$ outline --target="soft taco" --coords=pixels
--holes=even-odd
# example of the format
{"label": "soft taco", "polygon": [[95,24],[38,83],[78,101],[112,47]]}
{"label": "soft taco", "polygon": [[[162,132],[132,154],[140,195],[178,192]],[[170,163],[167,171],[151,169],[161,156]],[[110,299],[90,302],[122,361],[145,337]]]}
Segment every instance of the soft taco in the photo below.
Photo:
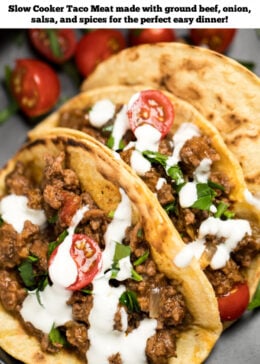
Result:
{"label": "soft taco", "polygon": [[50,131],[28,143],[10,160],[0,174],[0,213],[1,219],[0,234],[1,238],[0,253],[1,266],[0,275],[0,346],[12,355],[25,363],[95,364],[114,363],[201,363],[209,354],[219,335],[221,329],[216,302],[212,288],[196,261],[185,268],[180,268],[173,264],[173,258],[182,249],[184,244],[155,197],[133,171],[99,143],[80,132],[60,128]]}
{"label": "soft taco", "polygon": [[259,212],[258,205],[250,204],[253,200],[244,181],[241,167],[226,146],[217,130],[190,105],[167,92],[154,89],[148,89],[143,86],[112,86],[84,92],[75,97],[31,132],[30,136],[42,134],[51,127],[58,126],[78,129],[91,135],[96,139],[109,147],[129,165],[157,197],[161,205],[186,244],[181,253],[174,258],[174,264],[180,268],[186,268],[195,258],[199,260],[202,268],[212,285],[219,304],[220,316],[225,326],[242,315],[255,291],[260,275]]}
{"label": "soft taco", "polygon": [[147,44],[126,49],[97,66],[95,71],[83,82],[82,91],[109,85],[132,85],[143,84],[163,88],[191,104],[219,130],[228,147],[235,155],[242,167],[246,182],[251,192],[260,197],[260,164],[257,157],[260,153],[260,79],[254,74],[233,59],[207,49],[179,43],[167,43],[163,44]]}

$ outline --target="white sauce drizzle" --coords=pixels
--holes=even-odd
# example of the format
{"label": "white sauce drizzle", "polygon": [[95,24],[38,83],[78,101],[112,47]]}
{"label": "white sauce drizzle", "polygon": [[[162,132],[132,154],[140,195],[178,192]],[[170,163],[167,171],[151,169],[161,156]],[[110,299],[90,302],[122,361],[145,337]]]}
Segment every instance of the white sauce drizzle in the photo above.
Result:
{"label": "white sauce drizzle", "polygon": [[201,223],[199,231],[198,239],[186,245],[177,255],[174,260],[174,263],[179,267],[185,267],[190,264],[193,257],[199,259],[205,249],[205,239],[206,235],[213,235],[219,238],[223,238],[225,239],[224,243],[219,244],[215,253],[212,258],[211,263],[212,269],[219,269],[225,266],[230,257],[230,253],[234,250],[239,242],[243,239],[246,234],[251,235],[252,233],[249,222],[243,219],[225,220],[224,221],[218,218],[210,217]]}
{"label": "white sauce drizzle", "polygon": [[58,326],[65,324],[67,321],[72,320],[72,308],[66,304],[72,293],[65,288],[74,283],[77,277],[77,272],[76,265],[69,252],[72,242],[72,237],[77,226],[83,217],[85,212],[89,209],[88,206],[84,206],[76,212],[72,219],[72,223],[68,230],[68,235],[60,245],[57,251],[57,253],[49,269],[49,274],[53,283],[53,286],[47,285],[44,290],[38,292],[38,299],[36,292],[30,292],[23,302],[21,311],[20,312],[24,320],[30,322],[37,328],[48,334],[50,331],[53,325]]}
{"label": "white sauce drizzle", "polygon": [[[120,189],[122,199],[116,210],[112,221],[108,227],[105,236],[106,247],[103,253],[103,261],[102,270],[95,278],[93,282],[93,305],[89,317],[90,327],[88,331],[88,335],[90,342],[90,347],[86,355],[89,363],[102,364],[108,363],[108,358],[112,355],[120,353],[122,360],[124,364],[143,364],[147,363],[145,352],[146,342],[155,332],[157,324],[156,320],[146,319],[140,322],[140,326],[130,334],[125,334],[128,326],[126,312],[122,307],[120,311],[123,331],[114,330],[114,317],[118,309],[119,298],[125,290],[125,286],[121,284],[119,287],[113,287],[109,285],[110,274],[104,272],[111,267],[115,250],[115,241],[121,243],[125,235],[125,230],[131,223],[131,206],[130,201],[124,191]],[[131,277],[131,265],[129,257],[119,260],[120,270],[118,274],[121,279],[125,279]]]}
{"label": "white sauce drizzle", "polygon": [[107,99],[102,99],[104,100],[97,101],[93,106],[89,113],[89,121],[91,125],[97,128],[100,128],[110,120],[114,115],[116,107],[115,106],[111,101]]}
{"label": "white sauce drizzle", "polygon": [[181,189],[179,192],[179,202],[181,207],[186,208],[191,206],[196,202],[198,198],[197,193],[196,183],[194,182],[187,182]]}
{"label": "white sauce drizzle", "polygon": [[180,160],[180,152],[186,141],[194,137],[195,136],[200,136],[200,132],[196,125],[186,122],[187,123],[183,123],[175,133],[173,137],[173,141],[174,147],[172,156],[167,159],[167,169],[175,165],[177,165]]}
{"label": "white sauce drizzle", "polygon": [[164,178],[159,178],[156,185],[156,190],[160,190],[165,183],[167,183],[166,179]]}
{"label": "white sauce drizzle", "polygon": [[121,110],[117,113],[112,132],[112,136],[114,139],[114,141],[112,149],[114,150],[118,150],[120,146],[120,142],[128,129],[130,128],[127,113],[127,107],[128,106],[124,105]]}
{"label": "white sauce drizzle", "polygon": [[258,209],[260,209],[260,197],[257,197],[252,194],[248,189],[245,189],[244,194],[246,201],[250,204],[254,206]]}
{"label": "white sauce drizzle", "polygon": [[68,234],[64,240],[59,246],[56,254],[49,268],[49,274],[51,279],[53,283],[60,286],[64,288],[68,287],[76,281],[78,269],[76,264],[70,253],[72,242],[73,235],[77,226],[83,217],[85,212],[89,210],[89,208],[87,205],[79,209],[73,217],[72,220],[71,225],[68,229]]}
{"label": "white sauce drizzle", "polygon": [[0,203],[0,213],[4,221],[12,225],[15,230],[19,233],[21,233],[23,229],[25,221],[30,221],[34,224],[39,225],[42,229],[47,221],[44,211],[39,209],[32,209],[28,207],[28,198],[25,196],[19,196],[14,194],[10,194],[10,195],[3,197]]}
{"label": "white sauce drizzle", "polygon": [[151,168],[151,162],[144,157],[139,151],[135,150],[133,150],[131,154],[130,160],[130,164],[133,170],[140,176],[144,176],[146,172],[148,172]]}

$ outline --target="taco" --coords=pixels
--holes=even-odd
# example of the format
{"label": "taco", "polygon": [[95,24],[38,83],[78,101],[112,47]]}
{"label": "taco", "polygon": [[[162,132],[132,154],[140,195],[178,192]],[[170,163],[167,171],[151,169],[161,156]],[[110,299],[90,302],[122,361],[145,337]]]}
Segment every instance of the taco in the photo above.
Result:
{"label": "taco", "polygon": [[244,181],[242,171],[237,161],[227,148],[217,130],[190,105],[165,91],[144,88],[144,86],[111,86],[82,93],[75,97],[31,132],[30,136],[42,134],[49,128],[56,126],[75,128],[91,135],[97,140],[109,147],[129,165],[157,197],[161,205],[186,244],[181,253],[173,261],[180,268],[188,267],[195,257],[199,261],[202,268],[212,285],[218,300],[221,320],[226,325],[241,316],[247,307],[249,300],[253,295],[260,277],[259,211],[258,206],[248,203],[253,200]]}
{"label": "taco", "polygon": [[160,209],[157,199],[132,170],[114,157],[113,153],[91,138],[80,132],[60,128],[49,132],[25,145],[7,164],[0,174],[0,207],[1,219],[0,234],[1,238],[0,253],[1,264],[0,277],[0,346],[13,356],[26,363],[86,363],[90,364],[119,363],[201,363],[209,354],[219,335],[221,329],[216,302],[212,288],[196,261],[187,267],[181,269],[173,264],[173,258],[183,247],[183,243],[164,211]]}
{"label": "taco", "polygon": [[85,80],[82,87],[83,91],[103,86],[120,84],[125,85],[133,85],[142,84],[165,89],[191,104],[208,120],[219,130],[228,147],[239,161],[242,167],[246,182],[251,192],[260,197],[260,165],[257,157],[260,153],[260,102],[260,79],[254,74],[237,62],[227,57],[204,48],[196,47],[179,43],[169,43],[165,44],[147,44],[126,49],[97,66],[96,70]]}

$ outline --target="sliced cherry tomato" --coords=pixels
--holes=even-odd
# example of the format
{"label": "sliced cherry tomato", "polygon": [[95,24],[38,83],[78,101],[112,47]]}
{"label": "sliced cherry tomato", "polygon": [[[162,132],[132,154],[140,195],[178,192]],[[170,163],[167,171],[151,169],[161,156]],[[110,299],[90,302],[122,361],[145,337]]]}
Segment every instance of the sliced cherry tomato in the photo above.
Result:
{"label": "sliced cherry tomato", "polygon": [[172,29],[168,29],[151,28],[147,29],[130,29],[129,32],[129,41],[131,45],[137,45],[147,43],[167,42],[171,42],[176,41],[176,35],[174,30]]}
{"label": "sliced cherry tomato", "polygon": [[82,37],[77,46],[75,56],[75,61],[78,69],[81,74],[85,77],[89,75],[95,68],[97,64],[126,47],[126,43],[125,39],[123,35],[119,30],[113,29],[97,29],[86,34]]}
{"label": "sliced cherry tomato", "polygon": [[12,93],[18,104],[20,109],[29,117],[36,117],[44,114],[51,110],[58,100],[60,93],[60,83],[57,75],[50,66],[40,61],[32,59],[18,59],[16,62],[16,66],[12,73],[10,83]]}
{"label": "sliced cherry tomato", "polygon": [[234,37],[236,33],[236,29],[191,29],[190,32],[190,37],[193,44],[200,46],[206,46],[213,50],[218,52],[220,53],[224,53],[228,48],[233,40]]}
{"label": "sliced cherry tomato", "polygon": [[134,132],[137,127],[143,124],[149,124],[156,128],[162,135],[163,138],[169,131],[173,123],[174,117],[174,109],[172,104],[168,98],[159,90],[145,90],[140,92],[138,97],[129,107],[128,111],[128,115],[130,126],[133,132]]}
{"label": "sliced cherry tomato", "polygon": [[[78,269],[78,273],[76,281],[71,285],[67,289],[74,291],[79,290],[85,287],[92,282],[94,278],[100,269],[100,264],[102,253],[100,249],[98,244],[88,236],[84,234],[74,234],[72,239],[72,243],[70,251],[71,256],[75,262]],[[59,246],[52,253],[49,261],[49,265],[51,265],[55,257],[58,252]]]}
{"label": "sliced cherry tomato", "polygon": [[63,193],[63,203],[58,215],[59,215],[59,219],[61,226],[69,226],[73,217],[78,209],[79,209],[81,200],[79,195],[65,191]]}
{"label": "sliced cherry tomato", "polygon": [[218,303],[220,315],[222,321],[230,321],[238,319],[242,315],[246,309],[248,305],[250,296],[249,295],[249,289],[247,283],[236,285],[233,290],[227,294],[223,296],[218,297]]}
{"label": "sliced cherry tomato", "polygon": [[71,58],[74,54],[76,49],[77,41],[76,34],[73,29],[58,29],[56,30],[52,29],[29,29],[29,38],[34,48],[43,56],[48,60],[55,63],[59,64],[63,63]]}

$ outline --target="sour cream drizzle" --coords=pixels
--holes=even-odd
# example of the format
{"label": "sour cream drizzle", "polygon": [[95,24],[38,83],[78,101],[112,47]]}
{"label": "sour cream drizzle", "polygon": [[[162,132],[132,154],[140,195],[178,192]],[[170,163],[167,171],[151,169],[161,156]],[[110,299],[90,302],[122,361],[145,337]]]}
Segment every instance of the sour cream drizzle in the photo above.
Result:
{"label": "sour cream drizzle", "polygon": [[7,223],[11,224],[15,230],[19,233],[21,233],[23,229],[25,221],[29,221],[43,228],[47,220],[47,219],[43,210],[33,209],[28,207],[28,198],[25,196],[19,196],[14,194],[10,194],[2,198],[0,202],[0,213],[3,220]]}
{"label": "sour cream drizzle", "polygon": [[205,249],[206,235],[213,235],[219,238],[224,238],[224,243],[217,245],[216,251],[211,260],[210,266],[214,269],[219,269],[225,266],[230,257],[230,253],[234,250],[239,242],[244,238],[246,234],[251,235],[252,233],[249,221],[241,219],[227,220],[224,221],[218,218],[210,217],[203,221],[199,229],[198,239],[186,245],[177,255],[174,260],[174,263],[179,267],[185,267],[190,264],[193,257],[199,260]]}
{"label": "sour cream drizzle", "polygon": [[[88,331],[88,335],[90,342],[90,346],[86,356],[89,363],[102,364],[108,363],[108,358],[113,355],[119,353],[124,364],[147,363],[145,352],[146,342],[155,332],[157,321],[148,319],[141,321],[139,327],[127,335],[126,332],[128,326],[127,319],[127,314],[123,307],[120,310],[123,331],[114,330],[114,318],[118,308],[119,298],[125,290],[125,286],[121,284],[119,287],[113,287],[109,285],[110,274],[105,272],[111,267],[115,250],[115,242],[122,242],[125,235],[126,228],[131,225],[131,205],[129,199],[122,189],[120,191],[122,199],[116,210],[112,221],[109,225],[105,235],[106,246],[103,255],[103,261],[102,270],[95,278],[93,282],[93,305],[89,317],[90,327]],[[120,261],[120,272],[116,279],[121,280],[128,279],[131,275],[131,264],[129,258],[125,258]]]}
{"label": "sour cream drizzle", "polygon": [[93,106],[89,113],[89,120],[90,124],[97,128],[100,128],[105,124],[111,119],[113,118],[115,111],[115,106],[111,101],[107,99],[102,99],[104,100],[97,101]]}
{"label": "sour cream drizzle", "polygon": [[66,304],[71,295],[71,291],[66,289],[70,284],[74,283],[77,277],[77,270],[76,265],[70,254],[70,248],[72,243],[72,239],[75,229],[83,217],[85,212],[89,209],[87,205],[77,211],[75,215],[73,216],[71,225],[68,230],[68,235],[58,248],[57,253],[52,264],[49,269],[49,274],[53,283],[53,286],[47,285],[43,291],[38,292],[38,298],[36,292],[37,291],[30,292],[23,302],[22,307],[20,312],[24,320],[30,322],[37,328],[48,334],[53,326],[59,326],[64,324],[72,319],[72,307]]}

